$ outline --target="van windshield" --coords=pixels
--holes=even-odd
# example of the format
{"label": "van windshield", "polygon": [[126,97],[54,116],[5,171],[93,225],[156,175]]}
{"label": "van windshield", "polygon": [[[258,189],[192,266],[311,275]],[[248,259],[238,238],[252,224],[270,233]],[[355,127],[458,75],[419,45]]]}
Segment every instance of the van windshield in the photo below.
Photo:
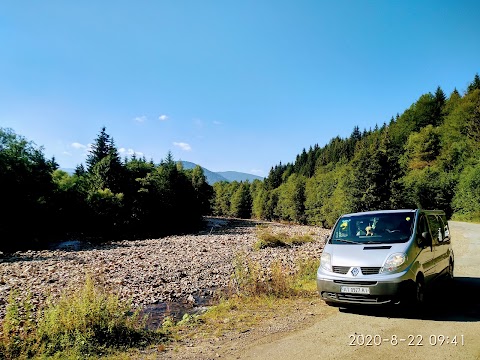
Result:
{"label": "van windshield", "polygon": [[391,212],[385,213],[363,214],[341,217],[337,223],[332,235],[331,244],[373,244],[396,243],[406,242],[411,237],[414,225],[415,211],[407,211],[405,212]]}

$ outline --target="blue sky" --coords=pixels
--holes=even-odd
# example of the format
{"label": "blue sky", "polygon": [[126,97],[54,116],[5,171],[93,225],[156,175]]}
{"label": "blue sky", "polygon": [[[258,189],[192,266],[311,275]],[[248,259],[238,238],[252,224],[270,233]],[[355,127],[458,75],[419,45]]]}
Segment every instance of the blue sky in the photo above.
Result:
{"label": "blue sky", "polygon": [[70,168],[84,161],[88,147],[104,125],[123,154],[138,152],[158,162],[171,150],[175,158],[194,162],[214,171],[236,170],[265,176],[273,165],[293,161],[301,150],[317,143],[322,146],[335,136],[348,136],[355,125],[365,128],[373,127],[404,111],[422,94],[434,91],[439,84],[448,96],[455,87],[462,92],[480,69],[480,4],[476,1],[266,1],[51,1],[5,2],[0,3],[0,127],[9,127],[43,147],[47,156],[55,156],[60,166]]}

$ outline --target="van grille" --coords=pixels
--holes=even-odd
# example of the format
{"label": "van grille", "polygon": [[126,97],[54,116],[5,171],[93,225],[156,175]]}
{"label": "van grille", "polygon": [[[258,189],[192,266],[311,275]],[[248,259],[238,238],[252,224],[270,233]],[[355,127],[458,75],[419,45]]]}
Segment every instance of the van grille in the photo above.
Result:
{"label": "van grille", "polygon": [[371,275],[378,274],[380,270],[380,267],[361,267],[362,274],[365,275]]}
{"label": "van grille", "polygon": [[[380,269],[380,267],[361,267],[361,271],[363,275],[374,275],[379,273]],[[334,273],[346,275],[344,274],[347,274],[350,269],[350,266],[333,266],[332,268]]]}
{"label": "van grille", "polygon": [[353,281],[345,280],[334,280],[334,283],[345,285],[376,285],[377,283],[377,281],[367,281],[351,280]]}
{"label": "van grille", "polygon": [[378,304],[387,303],[391,302],[392,299],[385,296],[360,295],[356,294],[337,294],[338,300],[343,301],[359,303],[363,303]]}
{"label": "van grille", "polygon": [[333,271],[334,273],[343,274],[347,274],[347,273],[350,269],[350,267],[342,266],[333,266]]}
{"label": "van grille", "polygon": [[351,294],[347,294],[327,292],[322,292],[321,295],[323,299],[352,303],[377,304],[384,304],[391,303],[397,301],[396,299],[388,296],[382,296]]}

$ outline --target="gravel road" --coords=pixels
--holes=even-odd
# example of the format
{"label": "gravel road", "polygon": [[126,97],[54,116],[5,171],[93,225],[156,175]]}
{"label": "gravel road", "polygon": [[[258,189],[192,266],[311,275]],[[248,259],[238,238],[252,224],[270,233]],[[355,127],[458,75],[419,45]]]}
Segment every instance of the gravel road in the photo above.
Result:
{"label": "gravel road", "polygon": [[[452,290],[447,295],[442,292],[443,283],[431,294],[429,310],[416,315],[395,310],[368,310],[362,309],[346,310],[318,305],[325,308],[320,319],[309,323],[306,327],[281,336],[274,334],[255,340],[244,349],[234,354],[230,353],[226,358],[241,359],[423,359],[480,359],[480,224],[473,224],[457,222],[450,222],[455,256],[455,280]],[[381,345],[363,346],[357,345],[349,346],[353,339],[361,339],[361,334],[365,337],[378,335],[375,340],[382,339]],[[441,335],[449,338],[441,346]],[[456,336],[457,344],[452,344],[452,339]],[[412,339],[412,346],[408,345]]]}

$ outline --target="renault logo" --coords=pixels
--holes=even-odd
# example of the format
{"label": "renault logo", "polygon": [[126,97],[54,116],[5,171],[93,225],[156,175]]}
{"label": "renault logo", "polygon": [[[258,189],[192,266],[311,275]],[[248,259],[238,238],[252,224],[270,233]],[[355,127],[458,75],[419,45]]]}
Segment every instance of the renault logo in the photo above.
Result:
{"label": "renault logo", "polygon": [[359,269],[355,267],[355,269],[354,267],[351,271],[351,273],[353,276],[357,276],[359,272]]}

